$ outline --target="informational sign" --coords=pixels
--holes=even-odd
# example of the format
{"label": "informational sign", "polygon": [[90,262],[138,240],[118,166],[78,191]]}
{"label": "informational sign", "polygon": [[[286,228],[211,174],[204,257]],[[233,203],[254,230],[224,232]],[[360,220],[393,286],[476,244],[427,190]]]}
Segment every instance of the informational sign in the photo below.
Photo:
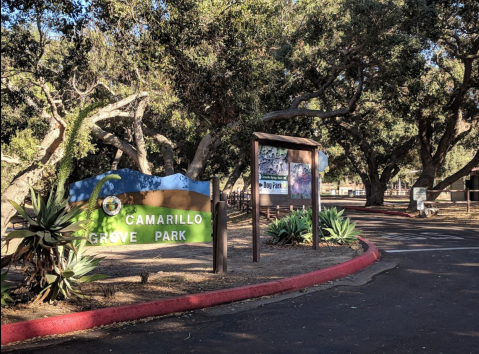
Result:
{"label": "informational sign", "polygon": [[303,163],[290,163],[290,177],[291,193],[290,195],[291,199],[311,199],[311,165]]}
{"label": "informational sign", "polygon": [[288,149],[270,146],[264,145],[259,147],[259,194],[271,194],[288,195],[288,178],[289,168],[287,156],[288,152]]}
{"label": "informational sign", "polygon": [[427,194],[426,190],[428,190],[424,187],[414,187],[413,190],[413,200],[423,200],[423,201],[427,199]]}
{"label": "informational sign", "polygon": [[328,156],[321,151],[318,151],[318,172],[323,172],[328,166]]}
{"label": "informational sign", "polygon": [[92,245],[99,246],[159,243],[175,243],[206,242],[211,241],[211,228],[210,183],[194,181],[180,174],[164,177],[146,175],[139,172],[127,169],[122,170],[113,171],[75,183],[70,185],[70,204],[75,205],[87,201],[96,183],[106,175],[113,173],[120,175],[121,180],[111,180],[104,184],[101,190],[98,208],[93,211],[92,218],[94,224],[88,237]]}

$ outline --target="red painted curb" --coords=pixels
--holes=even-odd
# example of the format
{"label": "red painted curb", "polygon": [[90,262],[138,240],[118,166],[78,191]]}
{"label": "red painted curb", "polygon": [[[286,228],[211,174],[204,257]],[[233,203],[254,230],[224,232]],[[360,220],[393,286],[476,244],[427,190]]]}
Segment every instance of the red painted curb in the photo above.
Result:
{"label": "red painted curb", "polygon": [[407,217],[415,218],[416,216],[412,214],[400,212],[390,211],[385,210],[381,210],[371,209],[363,207],[345,206],[343,206],[344,209],[348,209],[362,211],[377,213],[381,213],[386,214],[395,215]]}
{"label": "red painted curb", "polygon": [[252,285],[177,297],[163,300],[106,308],[28,321],[6,324],[1,326],[1,344],[3,345],[36,337],[72,332],[110,324],[117,322],[136,320],[143,318],[193,310],[214,306],[241,300],[297,290],[343,277],[354,273],[371,265],[379,259],[379,253],[375,245],[365,239],[359,238],[369,247],[365,253],[349,261],[324,269],[280,280]]}

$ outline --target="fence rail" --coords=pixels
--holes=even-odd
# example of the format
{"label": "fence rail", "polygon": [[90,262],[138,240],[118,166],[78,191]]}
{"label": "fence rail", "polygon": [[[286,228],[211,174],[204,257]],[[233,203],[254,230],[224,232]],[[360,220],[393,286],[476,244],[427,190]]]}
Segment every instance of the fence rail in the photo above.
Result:
{"label": "fence rail", "polygon": [[464,192],[466,193],[467,213],[470,213],[471,197],[471,193],[479,192],[479,190],[472,190],[468,188],[464,190],[426,190],[426,193],[444,193],[442,192],[449,193],[459,193]]}

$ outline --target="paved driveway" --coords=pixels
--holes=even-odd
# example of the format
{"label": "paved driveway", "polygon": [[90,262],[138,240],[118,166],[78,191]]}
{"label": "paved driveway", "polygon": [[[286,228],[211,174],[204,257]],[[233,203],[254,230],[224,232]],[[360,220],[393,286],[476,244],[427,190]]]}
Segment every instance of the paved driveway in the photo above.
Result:
{"label": "paved driveway", "polygon": [[383,256],[382,260],[371,269],[343,281],[308,289],[303,292],[169,316],[160,319],[112,328],[100,329],[40,343],[2,350],[6,352],[27,353],[144,353],[370,353],[440,353],[471,354],[479,352],[479,236],[475,227],[452,224],[432,224],[428,221],[348,211],[348,215],[353,218],[364,231],[364,235],[378,246]]}

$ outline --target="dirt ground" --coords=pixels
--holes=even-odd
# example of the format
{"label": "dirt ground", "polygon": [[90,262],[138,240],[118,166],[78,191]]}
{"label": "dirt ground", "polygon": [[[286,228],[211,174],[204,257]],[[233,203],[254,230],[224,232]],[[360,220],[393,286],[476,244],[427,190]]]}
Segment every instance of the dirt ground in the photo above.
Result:
{"label": "dirt ground", "polygon": [[[82,290],[92,298],[84,300],[57,301],[53,305],[35,302],[23,302],[11,307],[2,309],[1,320],[2,324],[71,313],[93,309],[160,299],[181,295],[191,294],[264,282],[301,274],[329,267],[349,260],[364,252],[358,243],[352,247],[340,246],[331,247],[331,252],[326,244],[321,244],[320,250],[313,250],[311,245],[289,246],[273,246],[268,244],[269,236],[261,235],[262,246],[260,262],[253,264],[251,215],[236,211],[229,214],[228,231],[228,273],[214,274],[212,270],[212,243],[204,243],[124,246],[108,247],[90,247],[88,253],[106,257],[94,273],[107,274],[110,278],[90,284],[83,285]],[[265,218],[261,217],[261,230],[264,231],[268,224]],[[141,283],[141,273],[149,276],[146,284]],[[9,278],[15,279],[15,269],[11,269]]]}

